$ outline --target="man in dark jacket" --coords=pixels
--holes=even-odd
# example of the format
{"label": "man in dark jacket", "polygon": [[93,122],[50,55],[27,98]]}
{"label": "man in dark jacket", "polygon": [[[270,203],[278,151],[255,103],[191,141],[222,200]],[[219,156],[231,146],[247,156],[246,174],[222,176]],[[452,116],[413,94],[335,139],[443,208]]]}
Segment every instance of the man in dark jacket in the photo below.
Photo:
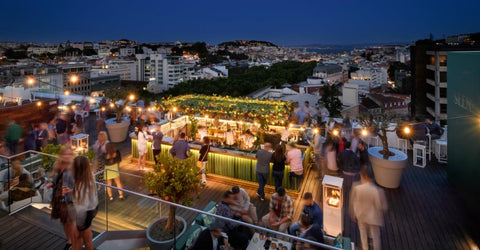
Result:
{"label": "man in dark jacket", "polygon": [[223,245],[227,247],[229,246],[228,239],[222,236],[223,226],[221,222],[219,221],[214,221],[211,226],[200,233],[192,249],[195,250],[217,250],[222,249],[219,247]]}
{"label": "man in dark jacket", "polygon": [[347,140],[344,145],[345,145],[345,150],[342,151],[339,156],[339,169],[343,170],[344,186],[344,194],[347,195],[349,194],[353,181],[354,182],[359,180],[359,172],[361,168],[360,161],[356,154],[351,150],[351,143]]}
{"label": "man in dark jacket", "polygon": [[[320,243],[324,243],[324,237],[323,232],[321,226],[316,223],[312,223],[312,222],[309,216],[303,213],[300,217],[300,222],[302,233],[300,236],[301,238],[309,240]],[[300,242],[296,244],[305,247],[303,248],[309,249],[311,248],[306,248],[307,246],[311,247],[310,244],[306,243],[300,243]]]}
{"label": "man in dark jacket", "polygon": [[188,143],[186,140],[186,134],[182,132],[179,137],[179,140],[175,142],[170,150],[170,154],[174,157],[181,160],[187,159],[188,157],[187,153],[190,152],[190,148]]}

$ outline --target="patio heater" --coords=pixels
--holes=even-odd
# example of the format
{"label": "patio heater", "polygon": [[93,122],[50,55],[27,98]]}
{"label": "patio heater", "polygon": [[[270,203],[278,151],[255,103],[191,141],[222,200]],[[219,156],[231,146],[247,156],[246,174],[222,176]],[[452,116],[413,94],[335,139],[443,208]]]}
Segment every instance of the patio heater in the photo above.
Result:
{"label": "patio heater", "polygon": [[328,175],[325,175],[322,182],[323,188],[323,228],[327,235],[334,236],[334,237],[343,232],[343,178],[336,177]]}

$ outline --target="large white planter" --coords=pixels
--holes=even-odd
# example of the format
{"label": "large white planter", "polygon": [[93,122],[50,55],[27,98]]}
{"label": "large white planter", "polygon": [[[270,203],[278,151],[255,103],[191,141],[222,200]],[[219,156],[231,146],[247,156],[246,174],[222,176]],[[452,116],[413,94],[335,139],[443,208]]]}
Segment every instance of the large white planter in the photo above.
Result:
{"label": "large white planter", "polygon": [[377,184],[383,187],[390,188],[399,188],[404,169],[407,164],[408,156],[400,150],[389,148],[389,151],[394,154],[387,159],[383,159],[383,155],[379,152],[383,150],[383,147],[372,147],[368,149],[368,150],[375,178]]}
{"label": "large white planter", "polygon": [[[160,241],[156,240],[151,237],[151,228],[158,223],[162,222],[168,219],[168,216],[166,216],[158,219],[153,222],[147,229],[146,234],[148,241],[150,249],[155,250],[167,250],[172,249],[174,241],[174,239],[173,238],[169,240],[165,241]],[[183,224],[183,230],[175,237],[177,241],[186,231],[187,229],[187,224],[185,220],[182,217],[176,216],[176,219],[181,221]]]}
{"label": "large white planter", "polygon": [[116,118],[112,118],[107,120],[106,121],[106,127],[108,131],[110,138],[110,142],[116,143],[117,142],[124,142],[127,137],[128,130],[130,123],[130,122],[129,118],[122,118],[122,122],[118,123],[116,122]]}

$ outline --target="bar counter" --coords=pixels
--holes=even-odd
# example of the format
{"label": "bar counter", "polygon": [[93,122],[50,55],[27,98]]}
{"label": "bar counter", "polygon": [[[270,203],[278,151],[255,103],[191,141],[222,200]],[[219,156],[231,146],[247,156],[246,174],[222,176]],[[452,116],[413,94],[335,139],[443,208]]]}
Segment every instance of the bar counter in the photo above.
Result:
{"label": "bar counter", "polygon": [[[235,178],[247,181],[257,182],[255,171],[256,160],[255,155],[247,152],[212,147],[208,156],[207,173],[217,174],[218,175]],[[286,165],[284,173],[283,183],[282,186],[293,190],[298,190],[294,183],[291,185],[288,177],[290,169],[290,165]],[[137,138],[132,136],[131,139],[132,143],[132,158],[138,158]],[[190,143],[190,150],[198,160],[200,145]],[[162,142],[161,154],[168,154],[172,144],[168,142]],[[147,161],[154,161],[153,156],[153,151],[151,147],[151,142],[149,141],[147,145]],[[306,149],[306,156],[304,162],[304,169],[309,161],[308,157],[310,154],[310,149]],[[266,184],[274,186],[274,180],[270,170],[270,175]]]}

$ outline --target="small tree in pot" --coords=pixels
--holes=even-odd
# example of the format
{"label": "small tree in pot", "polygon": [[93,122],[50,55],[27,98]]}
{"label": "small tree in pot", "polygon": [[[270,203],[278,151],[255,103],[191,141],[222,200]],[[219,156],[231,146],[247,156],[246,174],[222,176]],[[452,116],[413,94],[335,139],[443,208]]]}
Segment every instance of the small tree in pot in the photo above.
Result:
{"label": "small tree in pot", "polygon": [[389,129],[389,124],[396,121],[396,116],[391,113],[386,112],[381,114],[378,120],[372,118],[364,119],[366,118],[361,119],[360,124],[365,129],[370,133],[378,136],[382,143],[383,149],[380,153],[382,154],[384,159],[387,159],[394,154],[389,150],[387,132],[395,132],[395,129]]}
{"label": "small tree in pot", "polygon": [[[130,94],[127,88],[122,87],[119,87],[115,88],[109,89],[104,92],[105,97],[109,98],[111,101],[111,103],[107,105],[111,108],[115,109],[116,115],[116,122],[118,123],[122,122],[122,113],[125,109],[127,107],[128,103],[134,101],[136,97],[134,93],[130,92]],[[121,100],[123,100],[123,104],[119,105],[116,103]]]}
{"label": "small tree in pot", "polygon": [[390,113],[383,113],[378,120],[371,119],[362,119],[360,123],[368,132],[379,137],[382,142],[382,147],[370,147],[368,150],[369,155],[376,182],[381,186],[389,188],[398,188],[400,185],[404,169],[407,163],[408,157],[404,152],[389,147],[387,132],[395,132],[395,129],[389,129],[390,123],[396,120],[396,116]]}
{"label": "small tree in pot", "polygon": [[[170,154],[161,154],[160,156],[159,163],[153,166],[154,171],[146,174],[144,180],[147,188],[154,191],[161,199],[179,204],[191,206],[194,197],[200,189],[200,178],[198,178],[198,170],[196,166],[196,158],[191,154],[186,160],[180,160],[171,156]],[[171,233],[174,227],[175,219],[175,207],[170,205],[168,217],[164,230],[167,233]]]}

